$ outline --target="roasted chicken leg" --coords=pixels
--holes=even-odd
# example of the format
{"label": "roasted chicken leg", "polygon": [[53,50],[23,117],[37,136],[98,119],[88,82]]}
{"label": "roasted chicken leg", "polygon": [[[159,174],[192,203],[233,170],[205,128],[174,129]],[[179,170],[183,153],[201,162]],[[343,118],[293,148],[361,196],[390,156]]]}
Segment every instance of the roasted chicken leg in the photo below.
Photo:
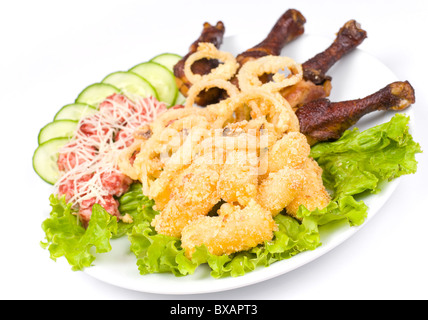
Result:
{"label": "roasted chicken leg", "polygon": [[[237,60],[241,65],[248,61],[267,55],[279,55],[284,45],[296,38],[304,32],[303,26],[306,21],[302,14],[298,11],[293,9],[289,9],[279,18],[266,38],[261,42],[255,46],[238,55]],[[214,27],[205,22],[201,36],[193,43],[189,49],[189,53],[180,60],[174,67],[174,72],[177,84],[181,93],[187,97],[187,92],[192,85],[188,79],[186,79],[184,72],[184,65],[187,58],[196,51],[199,42],[212,42],[217,48],[220,46],[224,31],[224,25],[220,22]],[[211,89],[201,92],[195,100],[196,104],[204,106],[218,102],[223,97],[224,91],[218,88],[211,88]],[[199,74],[208,74],[212,68],[217,67],[219,62],[213,59],[203,59],[196,62],[192,65],[192,72]]]}
{"label": "roasted chicken leg", "polygon": [[300,125],[300,131],[307,136],[308,142],[312,145],[321,141],[330,141],[339,139],[342,136],[343,132],[359,121],[363,116],[369,113],[380,110],[402,110],[408,107],[415,102],[415,97],[414,90],[408,81],[403,82],[393,82],[382,89],[364,98],[360,99],[338,102],[332,102],[326,98],[318,99],[310,102],[300,107],[296,112]]}
{"label": "roasted chicken leg", "polygon": [[293,86],[283,89],[281,93],[294,109],[306,103],[316,99],[328,97],[331,90],[331,77],[326,74],[329,69],[346,54],[358,46],[367,37],[366,33],[355,20],[348,20],[338,32],[334,42],[324,51],[319,53],[302,64],[303,74],[304,80]]}
{"label": "roasted chicken leg", "polygon": [[266,38],[261,42],[255,46],[239,54],[236,58],[237,61],[241,66],[247,62],[267,55],[274,55],[276,56],[280,54],[282,49],[285,45],[304,33],[304,25],[306,21],[305,17],[298,11],[294,9],[289,9],[279,18]]}
{"label": "roasted chicken leg", "polygon": [[[185,77],[184,66],[187,59],[190,55],[197,51],[198,43],[205,42],[213,43],[218,49],[222,43],[225,31],[225,27],[222,21],[218,21],[217,24],[213,26],[207,22],[204,23],[202,32],[198,39],[191,44],[189,51],[174,67],[174,73],[177,85],[181,93],[186,96],[189,89],[193,84]],[[194,73],[203,75],[204,74],[208,74],[210,70],[217,67],[219,63],[216,59],[201,59],[193,64],[191,68]],[[209,104],[216,100],[221,93],[221,89],[217,88],[213,88],[203,93],[205,94],[196,101],[196,103],[203,105]]]}
{"label": "roasted chicken leg", "polygon": [[[237,61],[240,66],[244,65],[246,62],[270,55],[276,56],[280,55],[281,51],[285,45],[304,33],[304,25],[306,21],[305,17],[298,11],[294,9],[289,9],[280,17],[268,35],[263,41],[251,48],[239,54],[236,58]],[[265,74],[261,76],[261,82],[267,82],[271,80],[271,75]],[[237,87],[239,88],[239,82],[236,76],[229,80]]]}

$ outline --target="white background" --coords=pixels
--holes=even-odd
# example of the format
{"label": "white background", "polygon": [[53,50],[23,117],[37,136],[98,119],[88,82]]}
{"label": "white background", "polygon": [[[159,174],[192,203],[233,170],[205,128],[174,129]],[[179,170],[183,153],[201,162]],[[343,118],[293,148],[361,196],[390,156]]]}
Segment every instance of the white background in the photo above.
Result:
{"label": "white background", "polygon": [[[428,219],[427,154],[418,155],[419,166],[417,174],[403,177],[393,196],[377,215],[355,235],[329,253],[298,269],[268,281],[237,289],[209,294],[177,296],[135,292],[101,282],[82,272],[71,272],[67,266],[53,262],[39,245],[44,236],[40,226],[49,211],[48,197],[51,189],[37,177],[31,166],[32,154],[37,145],[37,135],[40,128],[50,121],[59,107],[71,102],[86,85],[97,82],[112,71],[123,70],[163,52],[172,52],[183,54],[200,33],[204,21],[214,23],[221,19],[226,25],[226,36],[255,31],[267,33],[280,15],[289,8],[299,9],[306,18],[305,33],[331,37],[345,21],[356,18],[368,32],[368,37],[360,47],[382,61],[402,80],[409,80],[415,88],[417,102],[412,107],[415,114],[413,135],[427,153],[428,133],[426,41],[428,6],[426,1],[285,1],[253,0],[239,1],[225,0],[206,1],[0,1],[0,52],[1,166],[1,209],[2,218],[0,236],[0,299],[278,299],[428,299]],[[376,77],[367,69],[367,77]]]}

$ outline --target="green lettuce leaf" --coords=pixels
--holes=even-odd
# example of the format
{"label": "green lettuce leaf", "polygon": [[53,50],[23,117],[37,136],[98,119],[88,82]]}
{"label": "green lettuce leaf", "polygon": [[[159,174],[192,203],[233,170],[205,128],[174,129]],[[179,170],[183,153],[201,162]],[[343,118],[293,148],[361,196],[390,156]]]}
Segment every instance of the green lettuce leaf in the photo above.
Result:
{"label": "green lettuce leaf", "polygon": [[197,267],[206,262],[211,269],[211,275],[216,278],[228,276],[240,276],[255,269],[259,266],[267,266],[276,261],[289,258],[300,252],[314,249],[320,245],[320,238],[317,225],[312,218],[305,218],[302,224],[289,216],[279,215],[275,219],[280,229],[275,232],[274,239],[250,250],[229,255],[216,256],[209,253],[205,246],[197,247],[191,260],[186,257],[180,239],[156,233],[148,221],[134,227],[129,237],[131,244],[131,250],[136,255],[138,268],[141,274],[171,272],[177,276],[193,274]]}
{"label": "green lettuce leaf", "polygon": [[241,276],[256,269],[258,267],[267,267],[277,261],[288,259],[301,252],[315,249],[321,245],[320,237],[318,227],[314,220],[310,218],[305,218],[301,223],[292,217],[280,214],[275,217],[275,221],[278,226],[278,231],[275,232],[272,241],[267,241],[263,244],[243,252],[238,252],[230,255],[216,256],[209,254],[206,249],[207,258],[207,262],[212,270],[211,275],[215,278],[225,277],[230,276],[234,277]]}
{"label": "green lettuce leaf", "polygon": [[135,183],[131,185],[129,190],[125,193],[118,199],[119,203],[119,212],[123,215],[129,214],[132,218],[132,223],[124,223],[121,219],[118,223],[118,229],[117,233],[113,238],[118,238],[126,235],[132,230],[133,226],[145,221],[151,221],[158,212],[153,209],[154,201],[143,195],[142,190],[142,185],[139,183]]}
{"label": "green lettuce leaf", "polygon": [[357,129],[346,131],[340,139],[334,142],[319,143],[311,148],[311,155],[323,169],[323,175],[324,185],[333,191],[336,198],[368,192],[376,193],[380,190],[383,183],[406,174],[416,173],[417,163],[414,155],[422,151],[419,145],[413,140],[408,127],[409,118],[402,114],[397,114],[388,122],[371,128],[362,132]]}
{"label": "green lettuce leaf", "polygon": [[363,224],[363,223],[367,217],[367,212],[368,208],[363,201],[357,201],[351,196],[345,196],[336,200],[332,200],[325,208],[321,209],[316,209],[312,211],[308,210],[304,206],[300,206],[296,216],[300,219],[304,219],[306,217],[310,217],[320,226],[335,221],[342,220],[346,219],[350,226],[357,226]]}
{"label": "green lettuce leaf", "polygon": [[362,225],[367,216],[367,207],[363,201],[357,201],[354,196],[367,192],[378,192],[384,183],[402,175],[416,172],[417,165],[415,154],[421,152],[420,146],[412,138],[408,129],[408,117],[397,113],[389,122],[361,132],[356,129],[346,131],[339,141],[318,144],[312,148],[311,155],[323,169],[323,178],[325,186],[332,191],[334,196],[327,208],[310,211],[303,206],[298,209],[297,219],[279,213],[275,218],[278,228],[272,240],[249,250],[228,255],[217,256],[210,254],[205,246],[197,247],[191,259],[186,258],[180,239],[156,233],[150,223],[157,212],[153,208],[154,202],[142,194],[141,184],[136,183],[119,200],[119,210],[122,215],[129,214],[132,218],[132,223],[123,223],[107,213],[101,206],[95,204],[89,225],[86,231],[81,225],[64,198],[59,199],[52,195],[50,199],[52,208],[51,216],[43,223],[42,227],[46,234],[46,242],[42,242],[42,246],[49,249],[52,260],[64,256],[76,271],[91,265],[95,258],[90,251],[94,246],[98,253],[111,251],[109,239],[127,235],[130,242],[130,250],[135,254],[140,274],[169,272],[177,276],[192,275],[201,264],[207,264],[211,270],[211,275],[216,278],[241,276],[262,266],[268,266],[277,261],[288,259],[301,252],[315,249],[322,244],[318,227],[339,220],[346,220],[350,226]]}
{"label": "green lettuce leaf", "polygon": [[291,217],[280,214],[274,218],[280,230],[275,232],[273,240],[246,251],[229,255],[215,256],[209,253],[205,246],[198,247],[190,260],[186,258],[179,239],[157,234],[148,222],[135,227],[129,237],[132,251],[136,254],[139,268],[141,274],[156,272],[171,272],[178,276],[192,274],[200,264],[207,263],[211,269],[211,275],[216,278],[228,276],[240,276],[260,266],[268,266],[274,262],[290,258],[300,252],[316,249],[321,243],[318,227],[339,220],[347,220],[350,226],[359,226],[366,220],[368,207],[363,202],[355,200],[354,196],[366,191],[377,192],[383,183],[403,175],[416,172],[417,163],[414,154],[421,152],[420,147],[412,138],[408,130],[408,117],[397,113],[389,122],[361,132],[356,129],[346,131],[342,138],[335,142],[321,143],[312,148],[311,155],[323,169],[323,179],[326,186],[334,193],[334,197],[327,207],[310,211],[303,206],[299,208],[297,216],[301,222]]}
{"label": "green lettuce leaf", "polygon": [[180,245],[181,243],[180,239],[161,234],[157,234],[148,221],[146,221],[134,227],[128,237],[131,244],[130,249],[137,257],[137,265],[141,275],[142,274],[171,272],[177,276],[192,274],[199,264],[195,261],[192,261],[185,257],[184,252]]}
{"label": "green lettuce leaf", "polygon": [[58,198],[51,194],[50,201],[52,208],[49,218],[42,223],[42,228],[46,235],[46,241],[41,243],[42,247],[49,250],[51,259],[55,260],[60,257],[64,256],[72,267],[73,270],[80,270],[91,265],[95,258],[91,251],[94,247],[96,253],[105,253],[111,251],[110,239],[117,231],[117,218],[111,215],[98,204],[93,206],[91,219],[86,230],[81,224],[78,218],[73,212],[71,208],[71,204],[67,204],[64,197]]}

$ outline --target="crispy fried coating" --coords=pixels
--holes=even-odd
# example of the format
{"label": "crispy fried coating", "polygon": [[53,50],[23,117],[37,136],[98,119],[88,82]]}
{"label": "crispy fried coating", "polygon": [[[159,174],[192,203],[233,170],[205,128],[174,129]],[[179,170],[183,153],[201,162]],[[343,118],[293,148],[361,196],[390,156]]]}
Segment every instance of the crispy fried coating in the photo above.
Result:
{"label": "crispy fried coating", "polygon": [[299,169],[294,169],[287,167],[285,167],[276,172],[270,173],[268,177],[260,184],[257,197],[257,201],[261,204],[275,216],[280,212],[288,205],[290,204],[303,188],[305,181],[305,176],[303,171]]}
{"label": "crispy fried coating", "polygon": [[285,166],[296,168],[302,167],[301,166],[309,156],[310,150],[310,146],[308,145],[306,137],[302,134],[298,132],[292,132],[284,136],[275,143],[269,152],[268,167],[269,172],[275,172],[279,170]]}
{"label": "crispy fried coating", "polygon": [[[179,131],[188,130],[185,137],[170,158],[165,164],[157,179],[150,184],[148,196],[156,201],[155,209],[161,212],[152,220],[152,225],[158,233],[181,238],[190,255],[195,245],[206,244],[214,254],[231,253],[247,249],[272,238],[272,218],[286,209],[288,214],[295,216],[299,206],[303,203],[308,209],[321,208],[328,204],[329,196],[322,183],[321,170],[317,163],[309,157],[310,150],[305,136],[298,132],[285,133],[281,135],[270,129],[270,123],[263,117],[227,124],[222,130],[209,133],[205,120],[197,121],[198,125],[182,126],[181,121],[174,121],[171,126]],[[206,216],[219,201],[226,202],[218,212],[219,217]],[[186,162],[174,164],[174,159],[179,157],[182,150]],[[261,175],[261,165],[266,159],[267,171]],[[265,128],[266,139],[263,143],[262,128]],[[225,241],[227,229],[231,232]],[[256,226],[253,231],[249,231],[250,226]],[[193,122],[197,119],[192,115]]]}
{"label": "crispy fried coating", "polygon": [[[197,51],[188,57],[184,65],[184,73],[186,78],[192,83],[197,83],[200,81],[205,80],[222,79],[227,80],[232,78],[238,69],[239,65],[236,61],[234,57],[231,53],[223,51],[219,51],[213,43],[202,42],[198,44]],[[192,64],[197,61],[204,58],[213,59],[217,59],[222,62],[215,68],[210,71],[210,73],[202,75],[193,72],[191,68]]]}
{"label": "crispy fried coating", "polygon": [[[138,143],[124,153],[123,168],[142,183],[144,194],[155,201],[155,208],[159,212],[152,221],[152,225],[158,233],[180,238],[187,256],[191,258],[196,246],[205,245],[211,253],[216,255],[229,254],[249,249],[272,239],[277,227],[273,218],[281,212],[295,216],[300,205],[304,205],[310,210],[326,206],[330,199],[321,179],[321,169],[315,161],[309,157],[310,149],[306,136],[301,133],[298,118],[288,102],[277,92],[280,88],[300,79],[302,75],[301,67],[290,59],[266,59],[271,65],[247,64],[261,67],[260,72],[255,69],[249,73],[248,86],[236,87],[228,86],[229,97],[215,104],[211,104],[204,108],[194,107],[193,102],[198,92],[225,82],[214,73],[212,80],[196,81],[188,97],[189,101],[184,108],[169,109],[146,128],[141,128]],[[284,65],[289,68],[292,74],[288,79],[278,74],[274,76],[275,84],[264,85],[255,78],[263,71],[273,72]],[[249,68],[244,66],[241,76],[242,84],[246,81],[245,71]]]}
{"label": "crispy fried coating", "polygon": [[254,153],[248,153],[241,150],[230,152],[227,156],[226,161],[220,173],[220,177],[218,181],[218,191],[221,198],[225,201],[231,203],[238,203],[244,206],[248,204],[250,200],[255,198],[257,194],[258,184],[258,180],[257,155]]}
{"label": "crispy fried coating", "polygon": [[179,175],[179,180],[180,184],[177,183],[175,188],[170,193],[170,199],[163,209],[152,221],[152,225],[158,233],[169,235],[175,237],[180,237],[182,229],[192,220],[196,217],[202,215],[206,215],[220,199],[217,190],[217,184],[219,177],[218,171],[198,165],[191,165]]}
{"label": "crispy fried coating", "polygon": [[305,182],[304,187],[286,207],[286,212],[291,215],[295,217],[300,205],[304,205],[307,209],[311,211],[317,208],[321,209],[328,205],[330,201],[330,196],[326,190],[323,184],[322,179],[322,170],[319,166],[316,161],[309,157],[305,162],[303,170],[305,177]]}
{"label": "crispy fried coating", "polygon": [[184,228],[182,234],[182,246],[185,250],[186,255],[190,258],[196,246],[204,245],[208,248],[209,252],[215,255],[229,254],[240,251],[247,250],[273,238],[273,233],[277,228],[270,212],[257,203],[252,199],[247,206],[243,208],[226,203],[222,205],[218,212],[218,216],[213,217],[203,216],[199,216]]}
{"label": "crispy fried coating", "polygon": [[[281,90],[282,88],[292,86],[301,81],[303,77],[303,73],[301,65],[292,60],[291,58],[278,56],[265,56],[248,62],[242,66],[237,76],[241,90],[246,91],[250,91],[255,88],[263,87],[271,91]],[[259,78],[265,74],[273,74],[272,78],[274,81],[263,83]],[[284,70],[287,69],[291,74],[286,77],[283,73],[276,73],[280,70]]]}
{"label": "crispy fried coating", "polygon": [[177,187],[182,180],[181,175],[182,177],[182,171],[179,172],[171,170],[163,170],[159,178],[154,181],[151,186],[148,196],[155,201],[154,209],[160,211],[164,210],[171,198],[172,191]]}

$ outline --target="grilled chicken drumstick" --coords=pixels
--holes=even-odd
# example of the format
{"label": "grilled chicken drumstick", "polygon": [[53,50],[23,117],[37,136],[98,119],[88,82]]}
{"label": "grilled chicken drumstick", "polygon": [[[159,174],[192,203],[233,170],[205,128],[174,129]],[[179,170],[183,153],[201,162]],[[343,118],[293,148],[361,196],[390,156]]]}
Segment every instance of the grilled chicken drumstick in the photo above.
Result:
{"label": "grilled chicken drumstick", "polygon": [[[285,45],[304,33],[304,25],[306,21],[305,17],[298,11],[294,9],[289,9],[278,19],[268,35],[263,41],[251,48],[239,54],[236,59],[240,67],[246,63],[246,62],[260,58],[264,56],[271,55],[276,56],[280,55],[282,49]],[[261,77],[261,82],[266,82],[270,81],[270,75],[266,74]],[[238,78],[234,77],[230,81],[239,88]]]}
{"label": "grilled chicken drumstick", "polygon": [[262,42],[240,54],[236,58],[237,61],[241,66],[248,61],[253,60],[268,55],[274,55],[276,56],[280,54],[282,49],[285,45],[304,33],[304,25],[306,21],[305,17],[298,11],[294,9],[289,9],[279,18],[266,38]]}
{"label": "grilled chicken drumstick", "polygon": [[[213,43],[218,49],[223,42],[223,38],[225,31],[224,23],[218,20],[217,24],[213,26],[207,22],[204,23],[202,32],[198,39],[191,44],[189,51],[174,67],[174,74],[176,78],[177,85],[181,93],[186,96],[189,89],[192,85],[185,75],[184,68],[185,62],[190,55],[197,51],[198,45],[201,42],[206,42]],[[217,67],[219,63],[216,59],[202,59],[195,62],[192,66],[192,71],[197,74],[208,74],[210,70]],[[209,104],[217,99],[221,92],[220,88],[213,88],[204,93],[206,94],[195,102],[199,103],[203,103],[203,105]]]}
{"label": "grilled chicken drumstick", "polygon": [[388,85],[384,88],[364,98],[360,99],[338,102],[332,102],[328,99],[324,98],[312,101],[300,107],[296,112],[300,125],[300,131],[307,136],[309,144],[314,145],[316,142],[337,140],[342,136],[343,132],[356,123],[363,116],[374,111],[383,110],[402,110],[408,107],[415,102],[415,97],[414,90],[408,81],[403,82],[394,82]]}
{"label": "grilled chicken drumstick", "polygon": [[316,99],[328,97],[331,90],[331,77],[326,75],[327,71],[338,61],[345,55],[362,43],[367,36],[367,34],[355,20],[348,20],[338,32],[334,42],[325,50],[316,55],[302,64],[303,74],[304,80],[293,86],[283,89],[281,93],[294,109],[306,103]]}
{"label": "grilled chicken drumstick", "polygon": [[[267,55],[279,55],[283,46],[305,32],[303,26],[306,21],[302,14],[298,11],[293,9],[289,9],[280,17],[266,38],[257,45],[238,55],[237,60],[241,65],[248,61]],[[187,58],[196,51],[199,42],[212,42],[217,48],[220,46],[224,31],[223,23],[219,27],[219,23],[214,27],[205,22],[201,36],[192,44],[187,55],[182,58],[174,67],[174,73],[176,77],[177,84],[181,93],[186,97],[188,89],[193,85],[186,79],[184,72],[184,65]],[[222,97],[224,91],[218,88],[211,88],[211,89],[201,92],[195,101],[199,106],[204,106],[218,102]],[[218,60],[213,60],[203,59],[196,62],[192,65],[192,72],[199,74],[208,74],[211,69],[218,66]]]}

